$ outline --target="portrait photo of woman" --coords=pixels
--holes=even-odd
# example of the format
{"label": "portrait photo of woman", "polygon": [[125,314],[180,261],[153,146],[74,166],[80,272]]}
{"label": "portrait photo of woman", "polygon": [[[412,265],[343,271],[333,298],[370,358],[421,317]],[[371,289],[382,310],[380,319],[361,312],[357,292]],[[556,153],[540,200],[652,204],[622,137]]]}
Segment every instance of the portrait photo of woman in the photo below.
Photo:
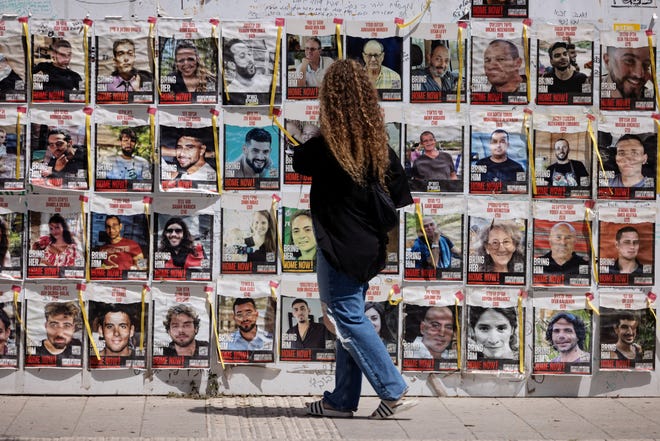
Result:
{"label": "portrait photo of woman", "polygon": [[171,88],[171,92],[177,93],[184,92],[215,92],[217,87],[217,76],[212,73],[212,70],[207,67],[204,61],[200,56],[198,48],[193,40],[180,40],[176,42],[174,54],[172,70],[167,77],[174,77],[175,81]]}
{"label": "portrait photo of woman", "polygon": [[271,214],[268,210],[258,210],[252,216],[252,222],[250,228],[251,235],[244,239],[245,251],[248,257],[248,262],[274,262],[274,257],[277,247],[276,228],[275,223]]}
{"label": "portrait photo of woman", "polygon": [[483,228],[480,232],[481,245],[480,250],[481,255],[485,257],[482,271],[485,272],[511,273],[524,271],[524,264],[525,260],[524,253],[523,232],[515,221],[506,221],[492,222],[490,226]]}
{"label": "portrait photo of woman", "polygon": [[468,284],[477,285],[497,284],[502,285],[524,285],[526,277],[526,219],[501,219],[471,217],[469,221],[469,251]]}
{"label": "portrait photo of woman", "polygon": [[[223,273],[234,274],[258,273],[267,274],[276,274],[278,256],[280,247],[290,247],[290,244],[278,244],[278,235],[276,217],[269,209],[260,209],[267,205],[260,205],[249,210],[241,209],[223,209],[222,222],[221,265]],[[289,257],[289,261],[298,262],[290,250],[284,253]],[[283,240],[289,241],[289,237],[285,235]]]}
{"label": "portrait photo of woman", "polygon": [[476,350],[477,359],[516,359],[518,356],[519,347],[517,334],[518,330],[518,316],[514,307],[504,308],[488,308],[477,306],[470,306],[468,311],[469,319],[469,336],[470,342],[474,344],[473,348]]}
{"label": "portrait photo of woman", "polygon": [[49,235],[42,236],[31,245],[32,250],[39,250],[43,251],[43,255],[39,261],[39,265],[45,266],[66,267],[82,266],[84,262],[84,254],[81,246],[70,231],[68,224],[62,215],[56,213],[49,218],[48,223]]}
{"label": "portrait photo of woman", "polygon": [[390,345],[396,344],[395,332],[392,332],[388,324],[388,318],[382,302],[365,302],[365,315],[376,331],[385,345],[388,349],[388,352],[392,352]]}

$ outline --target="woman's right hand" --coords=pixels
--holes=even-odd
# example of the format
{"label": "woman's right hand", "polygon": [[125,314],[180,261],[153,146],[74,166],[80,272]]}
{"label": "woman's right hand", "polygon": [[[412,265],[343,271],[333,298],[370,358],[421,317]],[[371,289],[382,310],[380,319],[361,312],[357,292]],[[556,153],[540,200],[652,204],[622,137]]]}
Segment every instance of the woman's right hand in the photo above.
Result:
{"label": "woman's right hand", "polygon": [[50,243],[50,238],[47,236],[41,236],[39,240],[34,243],[32,247],[36,250],[43,250],[47,248]]}

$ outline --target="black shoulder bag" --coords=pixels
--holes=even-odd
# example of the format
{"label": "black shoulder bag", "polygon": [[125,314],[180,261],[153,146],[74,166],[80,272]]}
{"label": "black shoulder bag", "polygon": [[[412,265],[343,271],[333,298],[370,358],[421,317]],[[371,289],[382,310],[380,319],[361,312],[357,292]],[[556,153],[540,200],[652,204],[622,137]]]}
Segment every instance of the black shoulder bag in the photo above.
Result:
{"label": "black shoulder bag", "polygon": [[373,180],[368,182],[368,186],[367,188],[370,207],[373,219],[378,226],[378,229],[384,232],[387,232],[399,225],[399,215],[396,207],[392,199],[379,182],[378,180]]}

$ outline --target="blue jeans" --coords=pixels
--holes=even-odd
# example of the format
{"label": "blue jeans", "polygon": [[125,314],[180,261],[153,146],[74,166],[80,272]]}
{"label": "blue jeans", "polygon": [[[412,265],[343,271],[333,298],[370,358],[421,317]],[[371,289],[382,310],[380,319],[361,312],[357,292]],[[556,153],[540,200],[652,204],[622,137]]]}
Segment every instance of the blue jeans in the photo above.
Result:
{"label": "blue jeans", "polygon": [[403,395],[407,388],[405,381],[391,359],[381,339],[364,313],[364,299],[369,283],[361,283],[349,276],[333,268],[324,257],[320,249],[317,255],[317,274],[321,301],[327,305],[327,312],[330,319],[335,325],[337,333],[335,387],[334,392],[324,392],[324,401],[336,410],[347,411],[356,411],[359,402],[363,373],[379,397],[384,400],[397,400]]}

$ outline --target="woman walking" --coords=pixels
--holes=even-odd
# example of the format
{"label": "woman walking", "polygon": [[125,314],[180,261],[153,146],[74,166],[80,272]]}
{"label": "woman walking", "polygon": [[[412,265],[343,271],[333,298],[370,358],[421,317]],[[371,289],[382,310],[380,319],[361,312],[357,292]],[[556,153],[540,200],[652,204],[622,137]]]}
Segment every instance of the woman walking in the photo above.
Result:
{"label": "woman walking", "polygon": [[378,419],[387,418],[417,404],[403,397],[408,387],[392,361],[380,337],[364,314],[365,296],[369,280],[385,267],[387,232],[378,223],[370,206],[369,187],[371,182],[378,181],[389,193],[395,205],[401,207],[412,203],[405,173],[396,154],[387,144],[387,135],[376,92],[361,65],[351,60],[339,60],[331,65],[326,72],[319,92],[321,136],[313,138],[293,150],[293,165],[296,172],[312,177],[310,205],[317,244],[321,251],[317,253],[317,273],[320,297],[337,334],[335,388],[333,392],[325,392],[322,400],[307,405],[307,414],[334,417],[352,417],[358,406],[363,373],[381,399],[381,403],[370,417]]}

